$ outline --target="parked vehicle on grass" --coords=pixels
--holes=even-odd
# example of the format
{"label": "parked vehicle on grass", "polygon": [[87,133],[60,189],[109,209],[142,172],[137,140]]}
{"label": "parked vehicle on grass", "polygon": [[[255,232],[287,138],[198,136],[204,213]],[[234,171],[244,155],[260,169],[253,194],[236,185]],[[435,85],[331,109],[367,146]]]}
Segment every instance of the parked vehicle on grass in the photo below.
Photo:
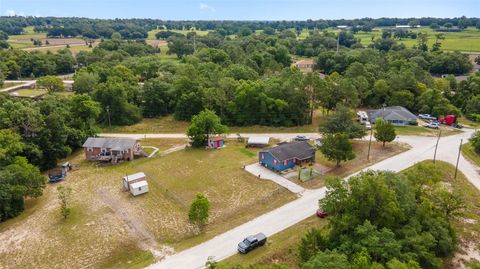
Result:
{"label": "parked vehicle on grass", "polygon": [[369,121],[368,116],[368,114],[364,111],[359,111],[355,114],[357,114],[357,120],[362,124],[363,124]]}
{"label": "parked vehicle on grass", "polygon": [[317,209],[316,214],[319,218],[324,218],[328,216],[328,213],[322,209]]}
{"label": "parked vehicle on grass", "polygon": [[62,166],[58,168],[51,170],[48,174],[49,183],[53,183],[58,182],[64,180],[67,175],[67,172],[71,170],[72,169],[72,165],[68,162],[62,164]]}
{"label": "parked vehicle on grass", "polygon": [[462,129],[463,127],[463,126],[457,123],[454,123],[450,126],[457,129]]}
{"label": "parked vehicle on grass", "polygon": [[438,129],[440,126],[439,124],[434,122],[431,122],[423,126],[425,127],[434,129]]}
{"label": "parked vehicle on grass", "polygon": [[296,141],[300,141],[298,142],[303,141],[309,141],[310,139],[309,137],[302,135],[298,135],[292,140]]}
{"label": "parked vehicle on grass", "polygon": [[243,241],[238,244],[238,251],[241,253],[245,254],[254,249],[265,244],[267,240],[267,236],[262,233],[258,233],[258,234],[250,236],[249,236],[243,240]]}
{"label": "parked vehicle on grass", "polygon": [[429,114],[420,114],[417,116],[421,119],[428,120],[437,120],[437,118]]}

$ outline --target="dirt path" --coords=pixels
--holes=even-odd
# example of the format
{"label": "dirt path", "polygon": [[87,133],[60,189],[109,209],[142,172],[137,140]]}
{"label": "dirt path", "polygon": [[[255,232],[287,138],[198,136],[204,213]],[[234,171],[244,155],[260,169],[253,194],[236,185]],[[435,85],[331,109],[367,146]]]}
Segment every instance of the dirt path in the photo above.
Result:
{"label": "dirt path", "polygon": [[174,253],[174,249],[166,246],[160,247],[152,234],[147,230],[143,224],[140,219],[126,209],[126,207],[123,207],[121,202],[110,195],[107,191],[103,189],[99,189],[97,193],[103,202],[114,211],[117,216],[126,224],[128,232],[133,240],[137,242],[139,247],[144,250],[148,250],[159,260],[167,255],[170,255]]}
{"label": "dirt path", "polygon": [[184,144],[180,145],[176,145],[162,152],[161,152],[160,156],[165,156],[174,152],[179,151],[185,149],[185,148],[187,145],[188,144]]}

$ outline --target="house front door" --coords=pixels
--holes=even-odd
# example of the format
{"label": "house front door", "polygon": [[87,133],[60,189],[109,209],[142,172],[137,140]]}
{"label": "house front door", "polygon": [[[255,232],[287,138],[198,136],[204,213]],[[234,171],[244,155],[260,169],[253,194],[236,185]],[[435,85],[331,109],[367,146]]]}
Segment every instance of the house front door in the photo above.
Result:
{"label": "house front door", "polygon": [[220,146],[220,141],[216,141],[216,148],[219,148]]}

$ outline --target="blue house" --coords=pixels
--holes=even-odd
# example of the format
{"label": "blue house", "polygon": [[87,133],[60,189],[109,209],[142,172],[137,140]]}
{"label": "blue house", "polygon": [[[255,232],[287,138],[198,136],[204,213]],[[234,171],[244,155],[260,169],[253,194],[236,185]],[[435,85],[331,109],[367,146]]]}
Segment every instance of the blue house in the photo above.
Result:
{"label": "blue house", "polygon": [[308,143],[304,141],[300,142],[284,143],[278,145],[278,146],[266,149],[259,152],[259,161],[261,165],[278,172],[293,168],[294,166],[309,162],[313,162],[315,159],[315,149]]}

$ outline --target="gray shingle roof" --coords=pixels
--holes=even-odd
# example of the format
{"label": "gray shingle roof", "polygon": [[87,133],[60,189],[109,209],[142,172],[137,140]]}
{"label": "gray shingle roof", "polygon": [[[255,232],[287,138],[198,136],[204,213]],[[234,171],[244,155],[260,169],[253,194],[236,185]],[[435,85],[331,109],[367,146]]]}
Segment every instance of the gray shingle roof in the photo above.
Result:
{"label": "gray shingle roof", "polygon": [[300,142],[296,142],[288,143],[281,144],[275,147],[266,149],[260,152],[267,152],[276,158],[279,162],[295,158],[301,160],[305,159],[310,158],[315,155],[315,151],[313,147],[308,143],[304,141]]}
{"label": "gray shingle roof", "polygon": [[373,110],[368,111],[369,118],[371,122],[375,122],[376,119],[380,117],[383,118],[388,121],[397,120],[410,122],[411,121],[416,121],[416,116],[408,110],[406,108],[399,106],[394,106],[390,107],[386,107],[381,109]]}
{"label": "gray shingle roof", "polygon": [[134,147],[137,141],[138,140],[127,138],[93,138],[91,137],[87,139],[83,145],[83,147],[92,148],[108,148],[118,150],[126,150]]}

